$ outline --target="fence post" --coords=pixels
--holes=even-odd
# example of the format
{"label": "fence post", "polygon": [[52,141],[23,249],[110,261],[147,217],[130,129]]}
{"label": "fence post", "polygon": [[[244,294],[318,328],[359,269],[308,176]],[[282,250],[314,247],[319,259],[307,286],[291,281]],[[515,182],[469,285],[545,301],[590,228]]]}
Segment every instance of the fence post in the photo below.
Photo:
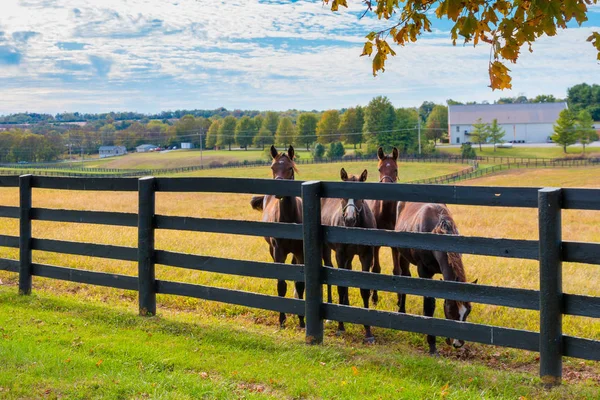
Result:
{"label": "fence post", "polygon": [[539,230],[540,292],[540,376],[545,387],[552,387],[561,383],[562,371],[562,283],[561,228],[561,208],[562,190],[557,188],[542,188],[538,193]]}
{"label": "fence post", "polygon": [[315,181],[302,183],[303,215],[304,265],[306,295],[305,296],[306,338],[306,343],[311,344],[321,344],[323,341],[324,329],[321,308],[323,301],[322,285],[321,280],[322,280],[321,221],[321,209],[320,194],[321,182]]}
{"label": "fence post", "polygon": [[156,314],[156,294],[155,279],[154,246],[155,241],[154,230],[155,198],[155,177],[146,177],[138,179],[138,278],[139,300],[139,314],[143,316]]}
{"label": "fence post", "polygon": [[32,255],[31,242],[32,234],[30,212],[32,205],[32,189],[31,185],[32,175],[21,175],[19,178],[20,217],[19,244],[19,259],[20,263],[19,270],[19,294],[28,295],[31,293],[32,285]]}

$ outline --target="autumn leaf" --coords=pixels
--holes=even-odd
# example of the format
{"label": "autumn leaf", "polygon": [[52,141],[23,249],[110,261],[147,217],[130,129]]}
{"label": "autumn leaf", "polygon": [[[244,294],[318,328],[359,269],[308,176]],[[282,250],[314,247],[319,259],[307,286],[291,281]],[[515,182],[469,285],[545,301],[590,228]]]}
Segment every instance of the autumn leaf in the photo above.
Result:
{"label": "autumn leaf", "polygon": [[494,61],[493,63],[490,63],[489,72],[490,77],[491,85],[490,85],[493,90],[498,89],[511,89],[512,87],[511,82],[512,78],[508,75],[509,69],[505,65],[498,61]]}
{"label": "autumn leaf", "polygon": [[442,387],[440,393],[441,397],[443,398],[447,396],[449,392],[449,385],[448,383]]}
{"label": "autumn leaf", "polygon": [[369,57],[372,53],[373,48],[373,44],[370,42],[366,42],[363,49],[363,53],[360,55],[363,56],[368,55]]}
{"label": "autumn leaf", "polygon": [[596,32],[593,32],[587,39],[587,41],[592,43],[592,44],[598,51],[597,59],[600,61],[600,33]]}
{"label": "autumn leaf", "polygon": [[101,364],[102,366],[103,361],[101,358],[96,364],[96,365],[98,368]]}
{"label": "autumn leaf", "polygon": [[356,366],[352,366],[352,369],[353,373],[355,376],[358,375],[359,372],[357,367]]}

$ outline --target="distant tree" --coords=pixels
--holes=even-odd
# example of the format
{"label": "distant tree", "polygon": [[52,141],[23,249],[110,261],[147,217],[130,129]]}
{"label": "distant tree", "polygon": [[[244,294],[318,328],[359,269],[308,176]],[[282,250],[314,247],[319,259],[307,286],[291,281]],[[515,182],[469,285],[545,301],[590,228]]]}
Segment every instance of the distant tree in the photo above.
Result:
{"label": "distant tree", "polygon": [[474,129],[471,133],[472,140],[479,145],[480,151],[482,150],[482,144],[487,142],[489,138],[489,133],[487,124],[481,122],[483,121],[479,118],[475,124],[473,124]]}
{"label": "distant tree", "polygon": [[313,149],[312,153],[315,160],[321,160],[323,157],[325,153],[325,148],[322,144],[318,143],[316,143]]}
{"label": "distant tree", "polygon": [[419,114],[421,118],[422,122],[426,122],[429,116],[433,109],[436,105],[434,102],[426,101],[424,101],[419,108]]}
{"label": "distant tree", "polygon": [[331,159],[339,159],[343,157],[345,153],[345,149],[342,143],[338,141],[339,142],[334,142],[330,143],[328,149],[325,156]]}
{"label": "distant tree", "polygon": [[309,150],[309,146],[316,141],[316,129],[318,120],[315,114],[311,113],[303,113],[299,115],[297,122],[297,130],[296,141],[295,141],[297,145],[306,145],[307,152]]}
{"label": "distant tree", "polygon": [[235,130],[237,123],[236,118],[232,116],[226,116],[223,120],[219,127],[217,139],[217,144],[219,147],[228,146],[228,149],[231,150],[231,144],[235,143]]}
{"label": "distant tree", "polygon": [[531,103],[551,103],[559,101],[552,95],[537,95],[535,98],[531,99],[530,100]]}
{"label": "distant tree", "polygon": [[390,152],[392,147],[396,145],[397,138],[394,132],[394,128],[396,117],[395,110],[389,99],[384,96],[378,96],[371,100],[365,110],[363,131],[363,135],[372,147],[377,147],[382,146],[386,152]]}
{"label": "distant tree", "polygon": [[220,126],[221,120],[215,119],[217,120],[213,120],[208,130],[206,137],[206,147],[207,149],[211,149],[215,147],[216,146],[218,134]]}
{"label": "distant tree", "polygon": [[293,123],[290,117],[285,117],[280,119],[275,136],[275,140],[276,144],[283,144],[286,149],[287,145],[294,142],[295,134],[295,128]]}
{"label": "distant tree", "polygon": [[262,123],[262,127],[264,127],[270,131],[272,135],[274,135],[277,129],[279,122],[279,116],[278,112],[268,111],[265,115],[264,119]]}
{"label": "distant tree", "polygon": [[576,120],[575,126],[576,132],[576,137],[583,147],[583,152],[585,155],[585,149],[586,145],[598,139],[598,137],[591,114],[586,110],[581,110],[578,114]]}
{"label": "distant tree", "polygon": [[448,106],[455,105],[463,105],[463,103],[458,101],[456,101],[452,99],[448,99],[446,102],[446,103]]}
{"label": "distant tree", "polygon": [[272,133],[264,126],[262,126],[255,137],[254,138],[253,143],[255,147],[261,147],[264,151],[265,145],[269,145],[274,144],[274,137]]}
{"label": "distant tree", "polygon": [[417,126],[419,118],[418,112],[416,108],[399,108],[395,110],[394,136],[395,138],[393,145],[399,149],[403,153],[416,153],[418,146],[418,135]]}
{"label": "distant tree", "polygon": [[100,131],[101,141],[102,145],[114,145],[114,137],[116,130],[114,125],[112,124],[107,124],[103,126],[102,126],[99,131]]}
{"label": "distant tree", "polygon": [[247,150],[248,146],[252,144],[254,137],[257,133],[255,124],[252,119],[248,116],[244,116],[238,120],[235,129],[235,141],[241,148],[245,148]]}
{"label": "distant tree", "polygon": [[461,157],[467,159],[472,159],[476,158],[476,153],[474,149],[472,148],[471,144],[463,143],[461,146]]}
{"label": "distant tree", "polygon": [[355,108],[349,108],[341,116],[339,128],[341,140],[348,144],[353,144],[356,150],[356,144],[362,143],[362,128],[364,124],[364,116],[362,107],[358,106]]}
{"label": "distant tree", "polygon": [[567,154],[566,147],[576,143],[577,138],[577,134],[575,128],[575,124],[576,122],[572,112],[568,109],[563,109],[560,113],[555,125],[554,126],[554,134],[550,137],[554,142],[563,147],[563,152]]}
{"label": "distant tree", "polygon": [[497,104],[510,104],[514,103],[514,98],[508,97],[502,97],[504,98],[500,98],[497,100]]}
{"label": "distant tree", "polygon": [[323,144],[330,143],[339,140],[339,130],[340,118],[338,110],[328,110],[323,113],[317,125],[316,131],[317,135],[317,141]]}
{"label": "distant tree", "polygon": [[260,114],[253,117],[252,120],[255,126],[256,132],[258,132],[262,126],[264,119],[264,117]]}
{"label": "distant tree", "polygon": [[505,131],[498,124],[497,119],[493,119],[492,123],[488,128],[488,135],[489,141],[493,143],[494,145],[494,153],[496,150],[496,145],[497,143],[501,143],[504,141],[502,140],[505,135]]}
{"label": "distant tree", "polygon": [[448,107],[441,105],[435,105],[431,111],[426,121],[426,130],[425,135],[429,140],[433,140],[435,146],[438,140],[442,138],[447,135],[448,129]]}
{"label": "distant tree", "polygon": [[567,92],[567,101],[570,109],[575,112],[579,112],[581,110],[588,110],[594,120],[600,120],[600,85],[596,84],[590,85],[586,83],[582,83],[569,88]]}

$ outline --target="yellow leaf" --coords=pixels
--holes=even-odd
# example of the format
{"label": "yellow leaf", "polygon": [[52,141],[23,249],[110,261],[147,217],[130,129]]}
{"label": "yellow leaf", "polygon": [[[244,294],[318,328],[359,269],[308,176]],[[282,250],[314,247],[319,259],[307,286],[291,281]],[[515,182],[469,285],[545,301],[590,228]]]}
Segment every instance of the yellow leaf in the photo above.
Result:
{"label": "yellow leaf", "polygon": [[363,56],[368,55],[369,57],[372,53],[373,45],[371,42],[366,42],[363,48],[363,53],[360,55]]}
{"label": "yellow leaf", "polygon": [[101,358],[96,364],[97,368],[98,367],[103,363],[103,361]]}
{"label": "yellow leaf", "polygon": [[448,395],[449,385],[448,383],[442,387],[440,393],[441,397],[444,397]]}
{"label": "yellow leaf", "polygon": [[359,372],[357,367],[356,366],[352,366],[352,370],[354,375],[358,375]]}

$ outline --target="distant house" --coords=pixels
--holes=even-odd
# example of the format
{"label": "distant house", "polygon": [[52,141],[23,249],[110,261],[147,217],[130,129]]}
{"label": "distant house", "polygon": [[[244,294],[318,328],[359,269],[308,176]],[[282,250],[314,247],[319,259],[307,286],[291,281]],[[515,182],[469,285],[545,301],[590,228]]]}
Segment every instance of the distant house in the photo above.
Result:
{"label": "distant house", "polygon": [[123,146],[101,146],[99,149],[99,156],[100,158],[104,158],[125,155],[123,154],[127,154],[126,148]]}
{"label": "distant house", "polygon": [[194,147],[192,143],[186,142],[188,143],[185,142],[181,143],[181,149],[192,149]]}
{"label": "distant house", "polygon": [[472,142],[471,133],[474,129],[473,125],[480,119],[484,123],[491,123],[495,118],[505,133],[503,140],[509,142],[522,142],[541,143],[546,142],[553,133],[553,126],[558,118],[561,111],[567,108],[565,101],[555,103],[535,103],[501,104],[453,105],[448,106],[448,121],[450,144],[457,144]]}
{"label": "distant house", "polygon": [[150,144],[144,144],[136,147],[136,152],[141,153],[149,152],[152,151],[158,147],[158,146]]}

